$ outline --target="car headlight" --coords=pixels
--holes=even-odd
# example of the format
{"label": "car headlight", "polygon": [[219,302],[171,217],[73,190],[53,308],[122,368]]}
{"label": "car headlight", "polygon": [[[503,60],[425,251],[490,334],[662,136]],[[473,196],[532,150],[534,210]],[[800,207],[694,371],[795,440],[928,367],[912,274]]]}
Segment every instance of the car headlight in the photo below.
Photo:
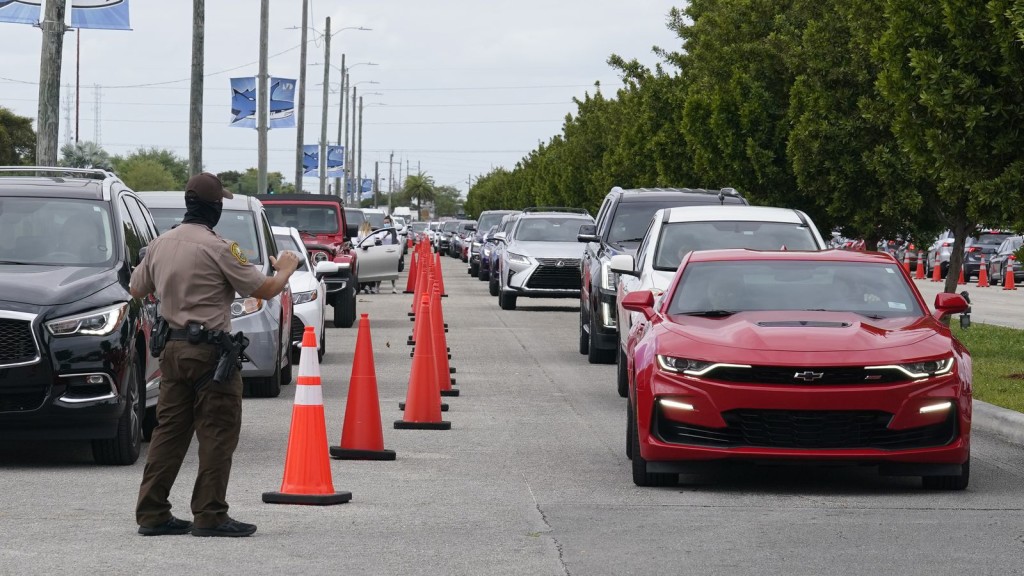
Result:
{"label": "car headlight", "polygon": [[938,359],[927,361],[892,365],[870,366],[865,368],[869,370],[899,370],[911,378],[919,379],[932,377],[947,374],[952,371],[955,364],[955,358],[951,356],[946,358]]}
{"label": "car headlight", "polygon": [[293,305],[303,304],[314,301],[318,298],[318,291],[314,289],[314,290],[303,292],[297,292],[293,293]]}
{"label": "car headlight", "polygon": [[249,297],[247,298],[239,298],[234,300],[230,307],[232,317],[236,318],[255,313],[262,309],[263,304],[263,300],[258,298]]}
{"label": "car headlight", "polygon": [[604,262],[601,267],[601,288],[605,290],[615,290],[616,273],[610,268],[609,262]]}
{"label": "car headlight", "polygon": [[701,376],[718,368],[726,367],[737,368],[750,368],[750,365],[744,365],[710,362],[663,355],[659,354],[657,357],[658,366],[662,371],[674,373],[681,373],[692,376]]}
{"label": "car headlight", "polygon": [[328,260],[328,255],[324,252],[319,251],[313,252],[312,259],[314,265],[318,263],[323,262]]}
{"label": "car headlight", "polygon": [[112,333],[119,327],[127,312],[128,303],[123,303],[85,313],[49,321],[45,324],[47,329],[53,336],[92,335],[106,336]]}
{"label": "car headlight", "polygon": [[480,242],[474,241],[472,244],[473,248],[478,249],[482,246],[482,243]]}
{"label": "car headlight", "polygon": [[521,255],[516,253],[509,252],[507,255],[510,263],[520,264],[525,265],[530,265],[530,260],[525,255]]}

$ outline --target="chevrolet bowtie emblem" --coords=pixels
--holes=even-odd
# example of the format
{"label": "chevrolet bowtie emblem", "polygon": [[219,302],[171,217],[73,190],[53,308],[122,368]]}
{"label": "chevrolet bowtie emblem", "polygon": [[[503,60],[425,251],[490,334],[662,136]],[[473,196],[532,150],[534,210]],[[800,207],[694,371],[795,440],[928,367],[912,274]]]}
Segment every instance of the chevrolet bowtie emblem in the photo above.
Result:
{"label": "chevrolet bowtie emblem", "polygon": [[811,371],[805,371],[803,372],[798,372],[794,374],[794,379],[798,379],[807,382],[809,382],[823,378],[824,373],[815,372]]}

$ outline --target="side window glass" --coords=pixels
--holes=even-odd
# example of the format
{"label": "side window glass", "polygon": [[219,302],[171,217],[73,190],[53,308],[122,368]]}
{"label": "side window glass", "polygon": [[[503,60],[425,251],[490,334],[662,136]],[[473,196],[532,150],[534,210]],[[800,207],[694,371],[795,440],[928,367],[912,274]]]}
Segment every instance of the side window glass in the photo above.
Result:
{"label": "side window glass", "polygon": [[140,239],[141,245],[146,246],[152,241],[153,237],[147,221],[144,215],[145,211],[140,205],[137,199],[129,196],[124,196],[123,199],[131,216],[136,232]]}
{"label": "side window glass", "polygon": [[276,242],[267,219],[265,213],[261,213],[261,219],[263,230],[263,234],[266,240],[266,246],[268,253],[276,258],[278,253]]}
{"label": "side window glass", "polygon": [[642,270],[651,237],[656,223],[652,218],[652,221],[645,233],[643,240],[638,248],[635,261],[637,270]]}
{"label": "side window glass", "polygon": [[126,254],[128,262],[133,267],[138,265],[139,261],[138,254],[143,244],[131,219],[129,210],[126,204],[126,197],[122,197],[117,203],[119,214],[123,229]]}
{"label": "side window glass", "polygon": [[604,202],[599,210],[596,220],[598,227],[597,234],[603,236],[608,227],[611,214],[613,201],[612,198],[607,198]]}

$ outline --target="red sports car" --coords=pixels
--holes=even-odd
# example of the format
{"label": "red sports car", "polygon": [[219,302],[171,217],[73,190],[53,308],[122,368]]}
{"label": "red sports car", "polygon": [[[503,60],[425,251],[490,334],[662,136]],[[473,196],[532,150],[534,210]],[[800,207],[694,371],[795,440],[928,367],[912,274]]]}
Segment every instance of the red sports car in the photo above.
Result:
{"label": "red sports car", "polygon": [[968,486],[972,387],[971,356],[940,320],[946,315],[967,312],[968,302],[958,294],[938,293],[932,313],[900,263],[888,254],[837,250],[814,252],[764,252],[744,250],[692,251],[682,262],[669,289],[656,300],[650,291],[632,292],[621,305],[647,318],[635,324],[627,342],[629,393],[626,454],[632,459],[633,480],[639,487],[676,484],[679,473],[699,471],[722,461],[843,463],[877,466],[884,475],[922,476],[925,488],[961,490]]}

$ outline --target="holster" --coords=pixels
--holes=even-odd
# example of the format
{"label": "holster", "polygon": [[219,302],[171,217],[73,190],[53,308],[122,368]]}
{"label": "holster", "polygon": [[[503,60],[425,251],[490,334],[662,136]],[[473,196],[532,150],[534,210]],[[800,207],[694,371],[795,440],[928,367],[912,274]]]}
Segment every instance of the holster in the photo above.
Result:
{"label": "holster", "polygon": [[150,354],[154,357],[159,357],[166,345],[170,330],[170,326],[162,316],[158,316],[156,321],[151,329],[149,342]]}
{"label": "holster", "polygon": [[250,340],[240,331],[232,335],[226,332],[222,332],[218,343],[221,353],[216,367],[214,371],[213,381],[218,384],[225,382],[231,379],[236,369],[240,369],[242,364],[242,355]]}

